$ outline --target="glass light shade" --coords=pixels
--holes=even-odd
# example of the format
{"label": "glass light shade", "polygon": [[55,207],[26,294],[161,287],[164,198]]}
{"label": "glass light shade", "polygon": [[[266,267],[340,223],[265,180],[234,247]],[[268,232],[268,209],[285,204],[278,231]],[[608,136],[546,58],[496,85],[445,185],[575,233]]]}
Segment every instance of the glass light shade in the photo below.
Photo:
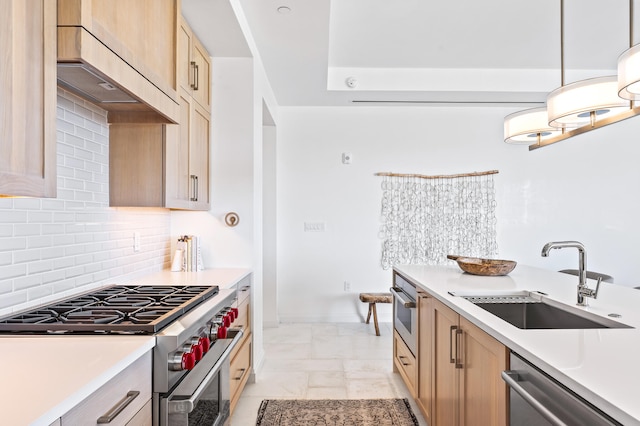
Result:
{"label": "glass light shade", "polygon": [[592,115],[596,121],[630,109],[629,102],[622,99],[618,96],[618,83],[616,75],[583,80],[563,86],[553,91],[548,95],[547,104],[549,119],[549,126],[567,128],[579,127],[591,123]]}
{"label": "glass light shade", "polygon": [[561,130],[548,126],[548,116],[546,107],[540,107],[521,111],[506,116],[504,120],[504,140],[506,143],[530,145],[556,136],[561,134]]}
{"label": "glass light shade", "polygon": [[630,100],[640,100],[640,44],[639,44],[632,47],[621,54],[618,60],[618,85],[619,97]]}

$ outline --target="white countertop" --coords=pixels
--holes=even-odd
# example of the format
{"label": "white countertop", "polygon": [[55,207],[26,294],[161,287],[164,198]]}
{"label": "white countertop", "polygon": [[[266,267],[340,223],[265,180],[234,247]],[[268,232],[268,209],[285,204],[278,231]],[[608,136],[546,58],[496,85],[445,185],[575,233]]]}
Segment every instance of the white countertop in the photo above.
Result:
{"label": "white countertop", "polygon": [[[98,389],[149,350],[155,346],[155,336],[80,336],[76,335],[62,336],[14,336],[0,335],[0,363],[3,367],[2,382],[0,389],[0,424],[16,426],[23,425],[49,425]],[[211,269],[197,272],[171,272],[167,270],[131,280],[126,284],[181,285],[217,285],[222,289],[231,288],[252,271],[245,269]]]}
{"label": "white countertop", "polygon": [[249,269],[233,268],[221,268],[217,269],[210,269],[194,272],[173,272],[169,270],[165,270],[155,273],[150,274],[140,278],[129,280],[126,284],[155,285],[217,285],[222,289],[231,288],[251,272]]}
{"label": "white countertop", "polygon": [[[640,357],[640,290],[602,282],[597,300],[589,299],[589,306],[581,309],[606,317],[611,313],[621,314],[616,320],[635,328],[568,330],[524,330],[513,326],[463,298],[450,295],[450,291],[481,293],[488,291],[538,290],[547,294],[553,299],[575,307],[578,277],[542,269],[518,265],[508,276],[494,277],[477,276],[464,273],[456,265],[448,266],[403,265],[395,268],[403,276],[428,292],[504,344],[617,420],[625,425],[640,425],[640,409],[638,387],[640,383],[640,369],[636,368]],[[588,286],[595,289],[595,281],[588,280]]]}
{"label": "white countertop", "polygon": [[0,336],[0,362],[3,366],[2,381],[0,388],[0,423],[7,425],[39,425],[48,426],[148,351],[154,347],[156,339],[152,336],[34,336],[22,337]]}

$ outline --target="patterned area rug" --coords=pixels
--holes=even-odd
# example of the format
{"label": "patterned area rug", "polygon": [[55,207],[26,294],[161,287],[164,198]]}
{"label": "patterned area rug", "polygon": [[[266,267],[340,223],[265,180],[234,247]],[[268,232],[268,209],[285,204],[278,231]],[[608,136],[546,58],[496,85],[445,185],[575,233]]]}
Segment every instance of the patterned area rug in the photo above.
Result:
{"label": "patterned area rug", "polygon": [[352,400],[263,400],[258,411],[256,426],[418,426],[418,422],[410,406],[409,401],[405,399],[374,399]]}

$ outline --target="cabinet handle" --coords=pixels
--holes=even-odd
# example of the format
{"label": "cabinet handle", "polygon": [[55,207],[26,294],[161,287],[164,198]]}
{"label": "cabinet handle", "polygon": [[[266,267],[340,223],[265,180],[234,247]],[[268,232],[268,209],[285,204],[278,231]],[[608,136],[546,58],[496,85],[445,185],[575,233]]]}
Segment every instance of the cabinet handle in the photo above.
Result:
{"label": "cabinet handle", "polygon": [[198,79],[199,75],[198,70],[198,66],[195,61],[191,61],[191,66],[193,70],[193,81],[190,85],[193,90],[198,90]]}
{"label": "cabinet handle", "polygon": [[241,374],[240,375],[240,376],[233,379],[234,380],[241,380],[244,375],[244,374],[246,370],[247,369],[243,368],[239,370]]}
{"label": "cabinet handle", "polygon": [[398,355],[398,357],[402,365],[406,366],[410,365],[410,363],[406,363],[402,360],[407,357],[406,356],[402,356]]}
{"label": "cabinet handle", "polygon": [[456,331],[456,340],[455,359],[456,357],[455,368],[458,369],[462,369],[463,365],[461,361],[461,356],[460,356],[462,344],[462,340],[463,330],[459,328]]}
{"label": "cabinet handle", "polygon": [[102,416],[97,419],[97,424],[106,424],[110,423],[141,393],[138,391],[129,391],[123,399],[122,399],[113,407],[106,413]]}
{"label": "cabinet handle", "polygon": [[190,175],[190,177],[192,181],[192,187],[193,189],[192,196],[190,199],[190,201],[198,201],[198,177],[195,175]]}
{"label": "cabinet handle", "polygon": [[199,67],[195,61],[192,61],[191,64],[193,68],[193,77],[194,81],[191,85],[192,89],[195,91],[199,90]]}
{"label": "cabinet handle", "polygon": [[[451,327],[450,325],[450,335],[449,333],[450,340],[450,351],[449,349],[450,355],[450,363],[456,363],[456,359],[454,358],[453,349],[453,344],[452,333],[456,331],[458,327],[456,325],[452,325]],[[456,345],[457,347],[457,342]]]}

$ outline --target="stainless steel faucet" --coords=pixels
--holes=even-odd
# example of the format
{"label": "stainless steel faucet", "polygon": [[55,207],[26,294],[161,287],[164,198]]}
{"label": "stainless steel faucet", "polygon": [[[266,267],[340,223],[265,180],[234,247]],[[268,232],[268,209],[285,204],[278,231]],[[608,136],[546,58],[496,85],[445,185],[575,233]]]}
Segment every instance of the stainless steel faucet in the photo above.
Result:
{"label": "stainless steel faucet", "polygon": [[556,242],[550,242],[544,245],[541,254],[544,257],[548,257],[550,249],[557,249],[571,247],[577,248],[579,253],[579,281],[577,291],[577,306],[588,306],[586,297],[590,297],[596,299],[601,281],[602,277],[599,276],[595,290],[588,288],[586,284],[586,277],[587,273],[586,264],[586,249],[582,243],[575,241],[560,241]]}

